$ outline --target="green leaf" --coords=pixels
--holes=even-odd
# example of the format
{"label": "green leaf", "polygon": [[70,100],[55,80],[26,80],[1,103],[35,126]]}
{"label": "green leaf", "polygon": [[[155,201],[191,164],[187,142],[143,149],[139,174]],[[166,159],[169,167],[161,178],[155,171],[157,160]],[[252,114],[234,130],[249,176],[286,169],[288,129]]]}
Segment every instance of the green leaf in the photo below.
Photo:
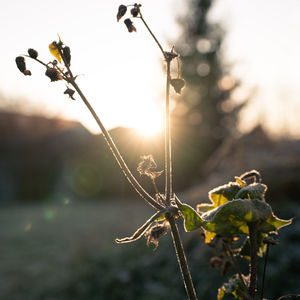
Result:
{"label": "green leaf", "polygon": [[200,205],[199,203],[196,207],[196,210],[200,215],[215,208],[214,204],[202,203]]}
{"label": "green leaf", "polygon": [[229,182],[229,183],[222,186],[220,186],[214,189],[209,192],[209,198],[214,205],[214,207],[218,207],[221,205],[222,205],[227,202],[232,200],[241,188],[239,184],[235,182]]}
{"label": "green leaf", "polygon": [[264,233],[277,233],[278,230],[283,227],[286,226],[290,225],[292,223],[293,219],[286,220],[280,219],[273,214],[273,212],[272,212],[266,221],[259,226],[258,229],[260,231]]}
{"label": "green leaf", "polygon": [[[239,275],[235,275],[235,276],[229,279],[228,283],[226,283],[220,288],[218,290],[217,300],[222,300],[226,294],[231,294],[233,295],[235,299],[239,299],[241,300],[245,299],[249,299],[248,291],[245,288],[242,282],[238,276]],[[247,277],[242,275],[244,279],[244,281],[247,281],[249,279]]]}
{"label": "green leaf", "polygon": [[235,196],[236,199],[255,199],[264,200],[265,193],[267,189],[267,186],[264,184],[258,183],[254,183],[241,188],[240,190]]}
{"label": "green leaf", "polygon": [[249,234],[249,231],[247,223],[252,222],[257,222],[261,223],[267,220],[272,212],[270,206],[266,203],[260,200],[255,199],[251,200],[243,199],[235,199],[220,206],[208,212],[201,215],[202,220],[205,221],[202,226],[208,231],[213,232],[219,234],[223,236],[231,236],[237,234]]}
{"label": "green leaf", "polygon": [[197,212],[190,206],[186,204],[183,204],[176,196],[175,198],[176,203],[178,207],[178,208],[183,216],[184,220],[184,227],[186,231],[191,231],[197,229],[202,226],[204,222],[203,221]]}

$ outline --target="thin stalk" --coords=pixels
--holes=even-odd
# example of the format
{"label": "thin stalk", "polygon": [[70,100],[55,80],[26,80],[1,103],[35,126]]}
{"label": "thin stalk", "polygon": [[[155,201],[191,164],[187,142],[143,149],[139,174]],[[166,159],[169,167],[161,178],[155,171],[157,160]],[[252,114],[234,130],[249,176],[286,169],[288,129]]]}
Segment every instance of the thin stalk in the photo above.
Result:
{"label": "thin stalk", "polygon": [[100,120],[92,107],[80,89],[76,83],[73,80],[69,82],[75,89],[92,115],[96,121],[102,132],[104,136],[105,140],[114,156],[126,178],[140,196],[153,207],[158,210],[162,210],[164,207],[155,201],[139,183],[133,175],[129,169],[114,143],[110,135]]}
{"label": "thin stalk", "polygon": [[249,293],[252,298],[255,299],[256,293],[257,270],[257,231],[256,224],[254,223],[248,223],[250,240],[250,254],[251,258],[250,265],[250,278]]}
{"label": "thin stalk", "polygon": [[186,292],[190,300],[197,300],[197,296],[195,290],[190,272],[187,261],[185,253],[177,226],[173,216],[168,216],[167,219],[170,225],[174,247],[176,252],[177,259],[179,264]]}
{"label": "thin stalk", "polygon": [[166,91],[165,116],[165,193],[166,201],[167,205],[170,205],[173,193],[172,174],[172,167],[171,146],[171,120],[170,99],[170,95],[169,97],[170,91],[170,61],[167,61],[167,70]]}
{"label": "thin stalk", "polygon": [[246,285],[244,279],[242,275],[238,264],[233,254],[231,249],[230,248],[226,243],[222,242],[225,249],[229,254],[233,263],[234,266],[243,285],[246,291],[247,290],[248,290],[247,286]]}
{"label": "thin stalk", "polygon": [[105,140],[122,171],[126,178],[139,195],[147,202],[153,207],[158,210],[162,210],[164,207],[155,201],[139,183],[133,175],[126,164],[123,158],[119,152],[114,142],[109,133],[104,126],[100,120],[98,116],[81,90],[77,84],[68,64],[67,64],[60,48],[58,47],[61,56],[67,69],[70,77],[68,81],[74,88],[77,92],[84,103],[90,112],[100,128],[104,136]]}
{"label": "thin stalk", "polygon": [[[147,24],[140,12],[140,17],[149,32],[153,38],[160,49],[167,64],[166,96],[165,117],[165,177],[165,194],[166,202],[167,206],[170,206],[172,197],[173,190],[172,185],[172,169],[171,146],[171,122],[170,99],[170,69],[171,59],[167,58],[163,49],[161,45]],[[167,219],[170,224],[173,242],[178,262],[181,272],[186,292],[190,300],[197,300],[196,294],[192,279],[184,250],[179,232],[174,217],[168,214]]]}
{"label": "thin stalk", "polygon": [[161,45],[154,34],[153,33],[144,19],[140,11],[140,18],[151,35],[160,49],[164,58],[165,58],[165,53]]}
{"label": "thin stalk", "polygon": [[269,246],[269,244],[267,244],[266,254],[265,255],[264,266],[262,280],[261,295],[261,296],[260,300],[263,300],[264,292],[265,279],[266,271],[268,257],[270,244]]}

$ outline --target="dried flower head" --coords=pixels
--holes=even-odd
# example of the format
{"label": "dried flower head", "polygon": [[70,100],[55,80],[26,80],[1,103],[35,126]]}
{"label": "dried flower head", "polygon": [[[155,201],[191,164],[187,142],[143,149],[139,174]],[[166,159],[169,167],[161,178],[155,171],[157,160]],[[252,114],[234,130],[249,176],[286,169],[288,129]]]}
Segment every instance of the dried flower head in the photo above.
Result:
{"label": "dried flower head", "polygon": [[136,32],[136,30],[135,26],[134,26],[132,21],[129,19],[125,19],[124,22],[127,28],[130,33],[132,32]]}
{"label": "dried flower head", "polygon": [[45,71],[45,75],[49,77],[51,81],[52,82],[60,80],[62,80],[62,77],[60,73],[54,68],[47,68],[46,73]]}
{"label": "dried flower head", "polygon": [[132,8],[130,12],[133,17],[137,17],[139,14],[139,8],[137,7],[133,7],[135,8]]}
{"label": "dried flower head", "polygon": [[36,59],[38,56],[38,52],[35,50],[31,48],[29,50],[28,48],[28,53],[31,58]]}
{"label": "dried flower head", "polygon": [[19,57],[16,57],[15,61],[17,66],[20,71],[21,72],[25,75],[29,75],[30,77],[31,73],[28,69],[27,71],[26,67],[25,58],[21,56],[17,56]]}
{"label": "dried flower head", "polygon": [[71,54],[70,47],[66,46],[62,48],[62,53],[65,61],[68,66],[70,66],[71,58]]}
{"label": "dried flower head", "polygon": [[151,227],[146,231],[145,236],[147,240],[147,247],[151,243],[155,245],[155,250],[158,246],[159,242],[159,238],[160,238],[164,235],[166,235],[169,229],[169,223],[166,221],[165,221],[161,224],[157,224]]}
{"label": "dried flower head", "polygon": [[185,84],[185,83],[184,79],[180,78],[175,78],[177,79],[172,79],[170,83],[173,87],[176,92],[176,93],[181,94],[181,90],[184,88]]}
{"label": "dried flower head", "polygon": [[118,21],[125,15],[127,11],[127,7],[124,5],[120,5],[118,9],[117,17],[117,21]]}
{"label": "dried flower head", "polygon": [[156,172],[152,170],[157,168],[156,162],[155,162],[153,157],[150,153],[150,155],[146,155],[141,157],[142,160],[138,165],[137,171],[141,174],[139,175],[144,175],[148,176],[153,180],[158,177],[164,172],[162,171],[156,171]]}
{"label": "dried flower head", "polygon": [[73,99],[71,100],[75,100],[75,98],[73,96],[75,92],[73,89],[68,88],[64,91],[64,95],[65,94],[69,95],[69,98]]}

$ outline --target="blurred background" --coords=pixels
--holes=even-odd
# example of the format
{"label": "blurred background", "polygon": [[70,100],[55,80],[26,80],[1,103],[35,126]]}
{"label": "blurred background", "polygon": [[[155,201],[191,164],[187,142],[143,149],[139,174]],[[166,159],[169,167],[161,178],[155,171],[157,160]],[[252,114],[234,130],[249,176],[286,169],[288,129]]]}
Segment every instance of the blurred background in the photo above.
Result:
{"label": "blurred background", "polygon": [[[0,299],[167,299],[185,299],[185,293],[181,282],[175,255],[170,255],[171,240],[169,236],[163,238],[158,249],[148,248],[144,239],[132,245],[115,245],[114,239],[132,234],[153,212],[134,192],[123,177],[94,121],[76,94],[74,102],[64,95],[65,84],[61,82],[50,83],[42,67],[27,59],[26,63],[33,76],[25,76],[16,69],[14,58],[26,53],[28,48],[35,48],[44,62],[53,61],[47,46],[59,35],[72,51],[71,68],[79,76],[76,80],[107,127],[133,173],[151,194],[155,194],[152,185],[136,171],[141,155],[153,154],[159,170],[163,170],[163,113],[165,69],[159,50],[140,21],[133,19],[137,32],[129,34],[122,20],[117,24],[116,17],[119,1],[62,1],[58,4],[48,1],[29,0],[25,2],[13,0],[3,5],[0,14],[0,22],[3,31],[0,61],[2,68],[0,75]],[[172,91],[172,120],[174,185],[176,193],[192,206],[208,201],[207,192],[218,185],[226,183],[246,171],[258,169],[268,187],[266,198],[280,218],[295,217],[293,225],[280,231],[280,244],[271,249],[265,297],[270,300],[288,293],[299,293],[300,274],[296,266],[300,264],[300,208],[299,204],[300,182],[300,100],[299,55],[300,3],[295,0],[240,1],[226,0],[167,0],[160,3],[145,0],[141,2],[143,15],[167,51],[174,45],[181,58],[181,73],[187,84],[180,97]],[[183,234],[199,299],[216,299],[217,288],[226,280],[218,270],[211,268],[208,262],[212,252],[202,241],[199,232]],[[158,178],[158,188],[163,191],[164,178]],[[175,65],[171,76],[177,77],[177,69]]]}

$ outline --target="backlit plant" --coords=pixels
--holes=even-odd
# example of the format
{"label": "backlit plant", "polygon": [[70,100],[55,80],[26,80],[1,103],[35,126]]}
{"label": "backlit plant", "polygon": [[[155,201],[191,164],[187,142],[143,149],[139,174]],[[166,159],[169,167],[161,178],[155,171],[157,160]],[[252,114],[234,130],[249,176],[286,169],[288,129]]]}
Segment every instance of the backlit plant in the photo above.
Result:
{"label": "backlit plant", "polygon": [[[165,130],[165,161],[163,170],[157,170],[157,165],[152,155],[144,155],[137,168],[140,175],[148,176],[153,184],[156,193],[152,197],[140,184],[129,169],[110,135],[78,85],[71,69],[71,49],[60,39],[49,44],[49,49],[55,60],[46,63],[39,59],[37,50],[29,49],[27,55],[16,57],[17,68],[25,75],[31,75],[31,71],[27,69],[25,58],[30,58],[45,67],[45,75],[53,82],[62,80],[66,82],[67,87],[64,93],[74,100],[77,95],[81,98],[101,129],[107,144],[124,175],[135,190],[147,203],[153,207],[156,211],[132,236],[119,239],[115,239],[117,243],[127,243],[135,241],[145,235],[148,244],[153,243],[157,248],[159,239],[170,230],[173,241],[184,284],[189,299],[197,299],[196,293],[177,225],[178,221],[183,219],[185,231],[200,229],[205,235],[205,242],[215,248],[215,254],[211,261],[212,265],[221,268],[224,275],[231,266],[235,268],[236,274],[218,290],[218,299],[222,299],[227,294],[231,294],[238,299],[256,299],[257,293],[257,256],[268,252],[269,246],[276,243],[269,235],[273,233],[277,233],[280,228],[290,224],[292,220],[281,220],[274,215],[270,206],[265,200],[266,185],[262,184],[260,173],[254,170],[235,178],[235,181],[216,188],[209,192],[210,204],[199,204],[196,210],[183,202],[175,195],[172,180],[171,131],[171,116],[170,87],[172,86],[176,93],[180,94],[185,85],[185,81],[181,78],[180,71],[179,56],[176,52],[174,46],[168,51],[164,50],[143,17],[140,4],[127,5],[120,5],[117,14],[117,21],[121,20],[125,15],[129,14],[124,23],[131,34],[137,30],[131,19],[139,19],[145,26],[153,38],[160,50],[166,66]],[[249,267],[249,275],[241,273],[236,257],[240,257],[250,260]],[[165,176],[165,192],[160,192],[155,184],[158,176]],[[176,77],[171,75],[171,65],[175,62],[177,69]],[[261,291],[261,300],[263,297],[263,291]]]}

